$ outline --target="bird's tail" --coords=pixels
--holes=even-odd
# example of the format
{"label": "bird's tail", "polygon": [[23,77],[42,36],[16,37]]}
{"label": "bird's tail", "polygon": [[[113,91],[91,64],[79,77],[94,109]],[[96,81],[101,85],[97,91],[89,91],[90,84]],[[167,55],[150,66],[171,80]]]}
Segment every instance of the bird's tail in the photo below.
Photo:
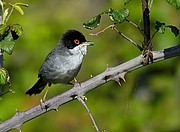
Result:
{"label": "bird's tail", "polygon": [[40,77],[38,81],[25,93],[28,94],[31,96],[32,94],[36,94],[34,95],[41,93],[41,92],[45,87],[47,84],[47,82],[45,81]]}

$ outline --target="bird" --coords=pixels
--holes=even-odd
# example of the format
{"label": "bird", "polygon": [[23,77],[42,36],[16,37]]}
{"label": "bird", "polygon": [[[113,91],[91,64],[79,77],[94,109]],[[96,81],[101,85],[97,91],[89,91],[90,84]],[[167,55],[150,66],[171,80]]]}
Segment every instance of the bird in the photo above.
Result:
{"label": "bird", "polygon": [[48,85],[48,87],[44,96],[41,100],[41,102],[44,102],[49,89],[52,84],[59,84],[57,83],[69,84],[77,75],[80,69],[82,64],[83,58],[87,53],[87,47],[95,44],[91,41],[87,41],[84,35],[80,32],[76,30],[67,30],[62,36],[56,47],[48,54],[43,63],[39,71],[38,75],[38,79],[36,83],[28,90],[27,89],[26,94],[32,96],[30,95],[36,94],[34,95],[41,93],[44,88]]}

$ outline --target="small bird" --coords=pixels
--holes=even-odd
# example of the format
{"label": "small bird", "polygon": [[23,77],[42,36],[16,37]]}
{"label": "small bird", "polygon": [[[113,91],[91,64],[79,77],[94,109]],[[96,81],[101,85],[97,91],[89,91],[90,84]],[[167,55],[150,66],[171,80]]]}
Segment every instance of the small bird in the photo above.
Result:
{"label": "small bird", "polygon": [[50,86],[53,84],[62,83],[67,84],[75,78],[79,71],[81,67],[84,55],[86,55],[87,51],[87,46],[91,45],[95,44],[94,43],[90,41],[86,41],[86,39],[84,35],[80,32],[75,30],[67,30],[63,35],[58,44],[47,56],[39,71],[38,77],[38,81],[25,93],[30,95],[35,94],[35,95],[40,93],[44,89],[47,84],[48,88],[42,100],[44,102]]}

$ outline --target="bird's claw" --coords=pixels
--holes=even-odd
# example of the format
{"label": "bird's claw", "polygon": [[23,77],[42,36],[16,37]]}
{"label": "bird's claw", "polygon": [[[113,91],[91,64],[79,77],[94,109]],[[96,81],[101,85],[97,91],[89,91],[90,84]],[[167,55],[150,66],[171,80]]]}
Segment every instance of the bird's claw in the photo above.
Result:
{"label": "bird's claw", "polygon": [[44,109],[46,110],[52,105],[48,104],[45,104],[45,100],[41,99],[40,101],[40,105],[42,110]]}
{"label": "bird's claw", "polygon": [[78,79],[74,78],[75,83],[74,84],[75,87],[80,87],[81,85],[81,83],[76,80]]}

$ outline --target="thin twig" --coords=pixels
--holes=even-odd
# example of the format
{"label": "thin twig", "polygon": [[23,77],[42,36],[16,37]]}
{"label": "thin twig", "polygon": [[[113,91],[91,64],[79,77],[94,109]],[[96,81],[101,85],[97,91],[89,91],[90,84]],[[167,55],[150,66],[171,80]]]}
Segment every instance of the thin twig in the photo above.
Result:
{"label": "thin twig", "polygon": [[157,29],[153,34],[151,38],[152,41],[155,35],[158,31]]}
{"label": "thin twig", "polygon": [[141,28],[139,27],[141,26],[139,26],[133,22],[127,19],[125,19],[125,20],[137,28],[144,37],[144,34]]}
{"label": "thin twig", "polygon": [[5,20],[4,19],[4,23],[5,25],[8,21],[14,10],[14,7],[10,4],[12,7],[10,12]]}
{"label": "thin twig", "polygon": [[102,30],[98,32],[93,34],[94,33],[89,34],[92,36],[97,36],[101,33],[105,32],[106,30],[110,28],[118,33],[124,38],[134,45],[141,51],[144,49],[131,39],[122,33],[115,27],[116,25],[116,23],[115,23],[111,25],[110,25]]}
{"label": "thin twig", "polygon": [[141,46],[140,46],[135,42],[124,34],[117,29],[118,28],[113,27],[113,31],[114,30],[118,33],[124,38],[130,42],[134,45],[141,51],[143,50]]}
{"label": "thin twig", "polygon": [[96,33],[92,33],[89,35],[93,36],[97,36],[101,33],[105,32],[107,29],[112,28],[114,27],[116,23],[115,23],[111,25],[110,25],[102,30]]}
{"label": "thin twig", "polygon": [[[80,97],[77,97],[78,101],[85,107],[86,110],[87,110],[88,114],[92,121],[93,124],[96,130],[96,132],[99,132],[99,130],[92,115],[86,104],[84,101],[84,97],[81,96]],[[86,98],[86,97],[85,97]],[[85,100],[86,100],[86,99]]]}

